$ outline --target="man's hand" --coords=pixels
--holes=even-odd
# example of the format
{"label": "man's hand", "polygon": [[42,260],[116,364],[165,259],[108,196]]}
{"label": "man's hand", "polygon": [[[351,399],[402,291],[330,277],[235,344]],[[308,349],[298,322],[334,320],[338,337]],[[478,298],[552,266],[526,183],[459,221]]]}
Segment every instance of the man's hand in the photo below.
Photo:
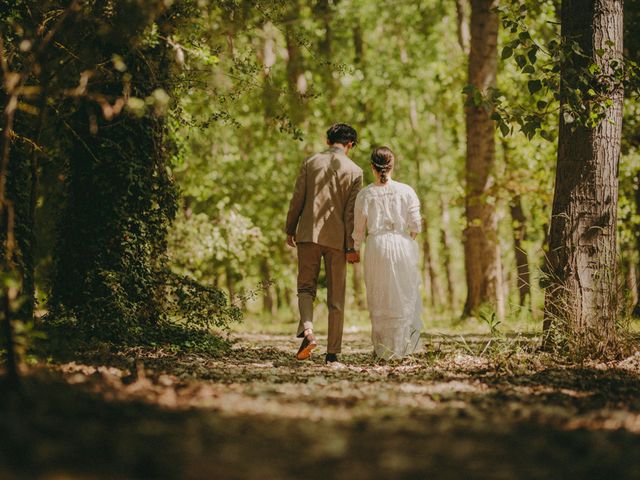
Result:
{"label": "man's hand", "polygon": [[286,241],[287,245],[293,248],[296,248],[297,245],[295,240],[295,236],[293,235],[287,235],[287,239]]}
{"label": "man's hand", "polygon": [[346,254],[346,259],[348,263],[352,264],[359,263],[360,261],[359,251],[354,251]]}

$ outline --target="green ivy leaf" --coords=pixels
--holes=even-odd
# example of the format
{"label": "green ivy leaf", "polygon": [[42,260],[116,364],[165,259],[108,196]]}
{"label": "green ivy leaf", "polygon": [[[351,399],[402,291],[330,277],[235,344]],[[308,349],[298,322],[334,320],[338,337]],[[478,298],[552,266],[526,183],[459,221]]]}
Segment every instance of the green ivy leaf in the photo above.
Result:
{"label": "green ivy leaf", "polygon": [[553,137],[552,136],[549,132],[545,130],[541,130],[540,132],[540,136],[544,139],[548,141],[553,141]]}
{"label": "green ivy leaf", "polygon": [[542,89],[542,82],[539,80],[531,80],[527,82],[527,86],[530,93],[534,94]]}
{"label": "green ivy leaf", "polygon": [[479,106],[482,102],[482,95],[480,91],[479,90],[475,90],[473,93],[473,103],[475,106]]}
{"label": "green ivy leaf", "polygon": [[503,60],[507,59],[512,56],[513,52],[513,50],[511,47],[507,46],[503,48],[502,52],[501,57]]}

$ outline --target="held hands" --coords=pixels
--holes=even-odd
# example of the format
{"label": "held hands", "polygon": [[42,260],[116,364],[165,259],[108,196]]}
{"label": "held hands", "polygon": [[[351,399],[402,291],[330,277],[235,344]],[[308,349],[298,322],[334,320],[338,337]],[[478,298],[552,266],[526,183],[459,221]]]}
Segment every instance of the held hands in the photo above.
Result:
{"label": "held hands", "polygon": [[360,261],[360,256],[358,251],[352,251],[347,253],[346,254],[346,259],[348,263],[352,264],[359,263]]}

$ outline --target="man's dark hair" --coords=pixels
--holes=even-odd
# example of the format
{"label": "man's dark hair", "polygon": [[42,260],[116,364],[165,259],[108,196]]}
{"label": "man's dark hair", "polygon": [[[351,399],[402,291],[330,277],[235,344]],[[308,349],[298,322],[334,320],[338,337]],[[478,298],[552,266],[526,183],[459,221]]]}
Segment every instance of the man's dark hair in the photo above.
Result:
{"label": "man's dark hair", "polygon": [[355,129],[349,125],[342,123],[336,123],[331,126],[327,131],[327,139],[330,144],[334,144],[338,143],[344,145],[351,143],[355,146],[358,140],[357,133]]}

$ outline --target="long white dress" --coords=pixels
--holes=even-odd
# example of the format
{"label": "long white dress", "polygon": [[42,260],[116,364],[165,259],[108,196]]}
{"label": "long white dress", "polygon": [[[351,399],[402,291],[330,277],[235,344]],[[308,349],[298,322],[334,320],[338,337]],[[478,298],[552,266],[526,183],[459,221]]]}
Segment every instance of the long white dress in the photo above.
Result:
{"label": "long white dress", "polygon": [[419,346],[420,331],[422,327],[421,311],[422,307],[420,291],[419,248],[416,241],[410,237],[409,232],[420,232],[422,228],[419,200],[414,190],[408,185],[390,180],[384,185],[370,184],[359,192],[355,204],[355,222],[353,236],[355,247],[358,251],[367,233],[364,255],[364,272],[368,307],[372,324],[372,338],[375,354],[383,359],[400,358],[416,351]]}

